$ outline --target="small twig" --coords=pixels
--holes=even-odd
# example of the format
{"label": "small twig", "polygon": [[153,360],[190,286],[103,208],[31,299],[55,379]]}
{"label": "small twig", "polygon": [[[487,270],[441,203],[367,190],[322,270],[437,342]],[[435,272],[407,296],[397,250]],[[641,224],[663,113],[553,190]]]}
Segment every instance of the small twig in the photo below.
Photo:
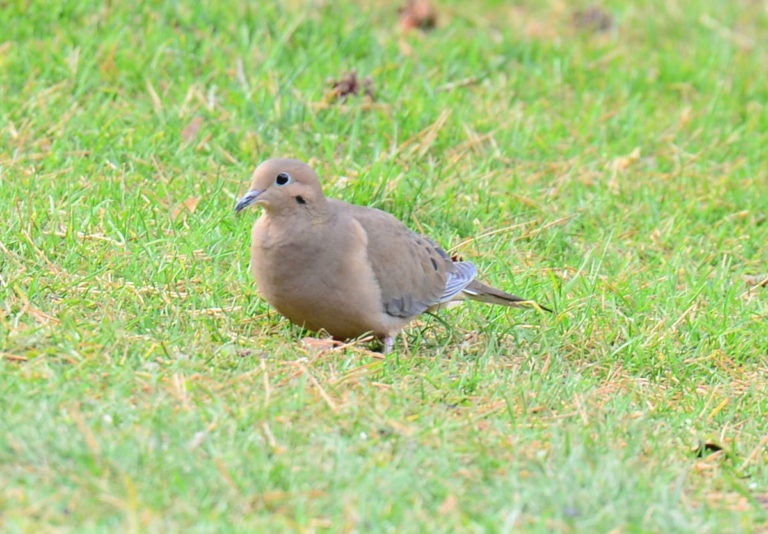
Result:
{"label": "small twig", "polygon": [[28,361],[28,358],[24,356],[17,355],[5,352],[0,352],[0,357],[3,358],[13,361],[21,361],[23,362]]}

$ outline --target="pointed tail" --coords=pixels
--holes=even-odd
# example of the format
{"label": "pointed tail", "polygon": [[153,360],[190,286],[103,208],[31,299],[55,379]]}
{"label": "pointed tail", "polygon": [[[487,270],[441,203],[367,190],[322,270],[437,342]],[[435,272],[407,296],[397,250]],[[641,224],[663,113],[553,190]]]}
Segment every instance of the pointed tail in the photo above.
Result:
{"label": "pointed tail", "polygon": [[552,310],[533,301],[516,296],[484,284],[476,280],[472,280],[462,291],[464,297],[471,300],[498,305],[518,307],[536,307],[551,313]]}

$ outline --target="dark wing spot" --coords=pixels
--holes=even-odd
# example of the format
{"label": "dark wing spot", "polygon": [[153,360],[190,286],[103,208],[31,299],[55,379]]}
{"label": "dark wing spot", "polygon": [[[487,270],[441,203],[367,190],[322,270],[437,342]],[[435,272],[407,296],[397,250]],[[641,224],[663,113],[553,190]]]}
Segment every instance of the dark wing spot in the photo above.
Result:
{"label": "dark wing spot", "polygon": [[425,311],[433,302],[423,302],[419,300],[414,300],[412,296],[407,295],[401,298],[393,298],[386,302],[384,302],[384,312],[393,317],[411,318]]}
{"label": "dark wing spot", "polygon": [[297,196],[295,197],[294,197],[298,204],[304,205],[306,203],[305,199],[301,196]]}
{"label": "dark wing spot", "polygon": [[435,253],[445,260],[451,259],[450,258],[444,250],[440,247],[436,245],[435,245],[434,249],[433,249]]}
{"label": "dark wing spot", "polygon": [[434,258],[430,258],[430,260],[435,271],[438,271],[438,265]]}

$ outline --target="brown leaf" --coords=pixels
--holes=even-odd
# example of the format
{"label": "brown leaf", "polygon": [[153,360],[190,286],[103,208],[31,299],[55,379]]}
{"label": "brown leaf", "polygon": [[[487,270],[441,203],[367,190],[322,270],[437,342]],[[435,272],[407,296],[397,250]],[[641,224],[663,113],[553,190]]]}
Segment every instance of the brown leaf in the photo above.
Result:
{"label": "brown leaf", "polygon": [[189,142],[193,141],[196,137],[199,130],[203,122],[203,118],[195,115],[190,121],[183,129],[181,133],[181,136],[184,142]]}
{"label": "brown leaf", "polygon": [[328,100],[340,100],[344,101],[350,95],[355,95],[362,94],[372,99],[374,98],[373,85],[373,81],[367,77],[362,79],[358,78],[356,70],[352,70],[338,81],[332,81],[332,87],[328,96]]}
{"label": "brown leaf", "polygon": [[180,204],[174,207],[171,211],[171,216],[174,221],[178,219],[178,218],[185,210],[189,213],[194,213],[198,204],[200,199],[196,197],[189,197]]}
{"label": "brown leaf", "polygon": [[437,14],[435,9],[429,0],[408,0],[407,3],[398,10],[399,16],[399,23],[402,30],[407,31],[418,29],[425,31],[431,30],[436,26],[437,20]]}
{"label": "brown leaf", "polygon": [[198,204],[200,200],[199,198],[195,197],[188,197],[183,203],[184,207],[191,213],[194,213]]}

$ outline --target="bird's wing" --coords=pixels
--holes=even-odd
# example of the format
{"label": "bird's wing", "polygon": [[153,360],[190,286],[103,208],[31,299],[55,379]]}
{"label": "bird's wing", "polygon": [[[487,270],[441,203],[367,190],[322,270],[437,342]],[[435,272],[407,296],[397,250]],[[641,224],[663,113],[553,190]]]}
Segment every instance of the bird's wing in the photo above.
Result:
{"label": "bird's wing", "polygon": [[393,216],[380,210],[349,204],[329,198],[334,210],[351,215],[366,231],[368,259],[380,288],[382,303],[385,312],[391,316],[407,318],[420,314],[435,304],[451,299],[470,283],[475,274],[475,266],[467,262],[455,262],[432,240],[414,233]]}

